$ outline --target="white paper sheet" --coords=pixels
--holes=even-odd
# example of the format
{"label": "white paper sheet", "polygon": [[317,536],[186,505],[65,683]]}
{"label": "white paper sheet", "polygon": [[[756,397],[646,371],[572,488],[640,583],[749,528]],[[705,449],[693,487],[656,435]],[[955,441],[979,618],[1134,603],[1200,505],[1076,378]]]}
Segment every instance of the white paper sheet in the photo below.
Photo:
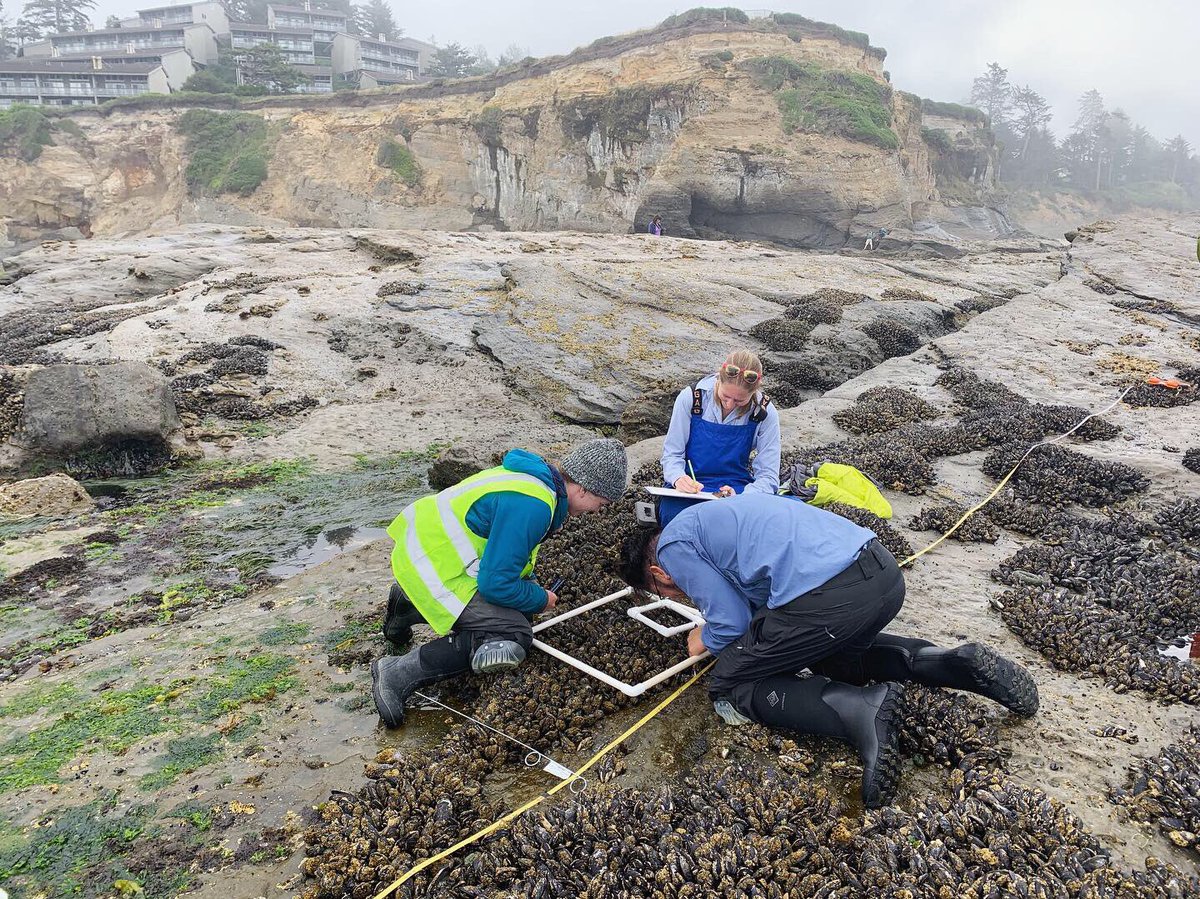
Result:
{"label": "white paper sheet", "polygon": [[659,496],[680,498],[690,500],[709,500],[721,498],[715,493],[711,492],[689,493],[672,488],[666,487],[644,486],[643,489],[652,495]]}

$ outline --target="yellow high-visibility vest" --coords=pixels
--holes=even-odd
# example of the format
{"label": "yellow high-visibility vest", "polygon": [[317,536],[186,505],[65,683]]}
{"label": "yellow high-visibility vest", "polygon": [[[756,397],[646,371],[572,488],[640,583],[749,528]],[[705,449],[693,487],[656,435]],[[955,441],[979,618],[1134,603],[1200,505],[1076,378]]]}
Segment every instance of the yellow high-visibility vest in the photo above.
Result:
{"label": "yellow high-visibility vest", "polygon": [[[472,505],[483,496],[497,492],[516,492],[542,500],[550,507],[552,521],[557,501],[556,492],[535,476],[497,467],[478,473],[439,493],[421,498],[401,512],[386,530],[395,543],[391,558],[393,574],[408,598],[438,634],[446,635],[477,591],[478,570],[487,540],[475,534],[466,524],[466,517]],[[533,570],[539,547],[534,547],[520,577],[527,577]]]}

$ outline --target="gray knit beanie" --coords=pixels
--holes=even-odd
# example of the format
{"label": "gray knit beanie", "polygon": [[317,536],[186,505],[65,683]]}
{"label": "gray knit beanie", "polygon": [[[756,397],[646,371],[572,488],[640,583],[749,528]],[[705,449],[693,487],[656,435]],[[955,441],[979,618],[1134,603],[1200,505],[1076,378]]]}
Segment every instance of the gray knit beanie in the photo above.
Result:
{"label": "gray knit beanie", "polygon": [[607,438],[592,440],[582,444],[560,461],[560,469],[564,475],[590,492],[611,501],[619,500],[627,485],[627,458],[624,446],[616,439]]}

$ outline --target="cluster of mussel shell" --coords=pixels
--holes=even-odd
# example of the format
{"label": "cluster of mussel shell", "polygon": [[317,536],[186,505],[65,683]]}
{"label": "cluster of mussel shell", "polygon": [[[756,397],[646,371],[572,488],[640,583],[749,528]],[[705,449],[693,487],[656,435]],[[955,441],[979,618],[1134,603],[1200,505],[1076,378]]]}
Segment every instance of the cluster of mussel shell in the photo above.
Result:
{"label": "cluster of mussel shell", "polygon": [[[910,520],[909,527],[914,530],[931,530],[943,535],[967,513],[967,508],[953,501],[924,508]],[[999,538],[999,529],[983,510],[971,514],[950,535],[952,539],[964,542],[978,542],[995,543]]]}
{"label": "cluster of mussel shell", "polygon": [[885,316],[876,319],[862,328],[863,332],[874,340],[879,347],[885,359],[908,355],[919,349],[923,342],[921,336],[909,326],[893,318]]}
{"label": "cluster of mussel shell", "polygon": [[839,303],[829,300],[806,300],[787,307],[783,318],[803,320],[815,324],[835,324],[843,318],[843,306]]}
{"label": "cluster of mussel shell", "polygon": [[1111,789],[1110,799],[1124,808],[1132,819],[1158,827],[1176,845],[1200,852],[1200,738],[1200,731],[1193,728],[1177,742],[1165,747],[1153,757],[1139,760],[1132,767],[1127,787]]}
{"label": "cluster of mussel shell", "polygon": [[[1007,626],[1060,669],[1104,678],[1118,693],[1136,689],[1166,700],[1200,703],[1200,670],[1163,654],[1163,648],[1178,637],[1200,631],[1200,566],[1195,522],[1196,500],[1180,499],[1163,510],[1153,520],[1143,521],[1129,515],[1115,514],[1095,519],[1044,510],[1040,515],[1025,516],[1020,525],[1044,541],[1020,549],[993,572],[993,578],[1010,588],[995,601]],[[1004,505],[992,515],[1003,523]]]}
{"label": "cluster of mussel shell", "polygon": [[937,418],[940,414],[939,410],[911,391],[896,387],[878,386],[867,390],[858,396],[854,404],[833,414],[832,419],[839,427],[853,434],[873,434],[894,429],[906,423]]}
{"label": "cluster of mussel shell", "polygon": [[1200,474],[1200,447],[1189,448],[1184,454],[1182,462],[1183,467],[1195,473]]}
{"label": "cluster of mussel shell", "polygon": [[[1007,776],[1003,709],[969,695],[912,685],[904,696],[901,751],[916,767],[892,807],[864,814],[857,803],[857,758],[842,744],[750,726],[705,731],[690,770],[680,776],[638,776],[634,762],[609,755],[580,795],[563,792],[398,888],[397,896],[711,897],[716,896],[1070,897],[1180,897],[1200,894],[1200,881],[1152,857],[1135,871],[1117,864],[1068,808]],[[1118,690],[1137,688],[1171,700],[1200,701],[1200,682],[1191,667],[1159,656],[1155,639],[1200,630],[1194,500],[1182,500],[1149,520],[1110,511],[1077,515],[1058,505],[1031,502],[1019,483],[988,507],[986,533],[999,526],[1036,539],[998,567],[995,577],[1009,589],[996,602],[1010,628],[1059,667],[1105,677]],[[306,836],[304,899],[371,897],[415,863],[491,822],[513,803],[488,783],[495,776],[505,782],[526,752],[491,732],[455,723],[436,748],[399,757],[385,752],[368,770],[369,784],[353,794],[335,792]],[[966,410],[954,424],[898,420],[891,431],[789,453],[789,459],[848,461],[918,492],[934,480],[930,463],[938,457],[1002,445],[1016,432],[1026,443],[1078,423],[1084,411],[1030,403],[1003,387],[955,369],[947,386]],[[569,765],[578,765],[637,714],[623,695],[540,653],[534,653],[509,677],[453,681],[452,701],[489,724]],[[568,578],[559,592],[562,611],[624,586],[613,574],[621,543],[634,525],[634,490],[598,514],[573,519],[542,548],[538,579]],[[543,636],[632,683],[682,657],[683,637],[665,639],[625,615],[629,600],[545,631]],[[1197,832],[1197,748],[1194,739],[1134,778],[1129,814],[1172,824],[1176,843]],[[902,535],[862,509],[833,508],[877,532],[897,557],[912,552]],[[1076,436],[1103,440],[1117,429],[1095,419]],[[661,483],[661,467],[652,464],[633,474],[634,484]],[[1098,489],[1114,471],[1104,467],[1095,483],[1086,464],[1075,475]],[[929,511],[931,526],[962,513],[952,506]],[[1004,418],[1003,429],[989,425],[989,415]]]}
{"label": "cluster of mussel shell", "polygon": [[772,350],[782,352],[797,351],[803,348],[816,323],[804,319],[779,317],[766,320],[755,325],[748,332],[750,336],[760,341]]}
{"label": "cluster of mussel shell", "polygon": [[1178,379],[1182,382],[1181,386],[1173,388],[1145,382],[1137,382],[1125,397],[1124,402],[1131,406],[1167,408],[1190,405],[1200,397],[1200,367],[1178,369]]}

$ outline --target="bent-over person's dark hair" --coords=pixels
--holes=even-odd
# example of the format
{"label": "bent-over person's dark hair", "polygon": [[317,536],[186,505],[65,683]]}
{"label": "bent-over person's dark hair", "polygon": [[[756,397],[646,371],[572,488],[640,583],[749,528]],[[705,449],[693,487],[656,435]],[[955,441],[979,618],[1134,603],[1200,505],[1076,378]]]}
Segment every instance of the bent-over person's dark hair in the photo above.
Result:
{"label": "bent-over person's dark hair", "polygon": [[655,542],[662,530],[658,528],[638,528],[627,538],[622,546],[618,566],[617,575],[626,583],[637,590],[645,592],[652,590],[647,577],[648,566],[655,561]]}

